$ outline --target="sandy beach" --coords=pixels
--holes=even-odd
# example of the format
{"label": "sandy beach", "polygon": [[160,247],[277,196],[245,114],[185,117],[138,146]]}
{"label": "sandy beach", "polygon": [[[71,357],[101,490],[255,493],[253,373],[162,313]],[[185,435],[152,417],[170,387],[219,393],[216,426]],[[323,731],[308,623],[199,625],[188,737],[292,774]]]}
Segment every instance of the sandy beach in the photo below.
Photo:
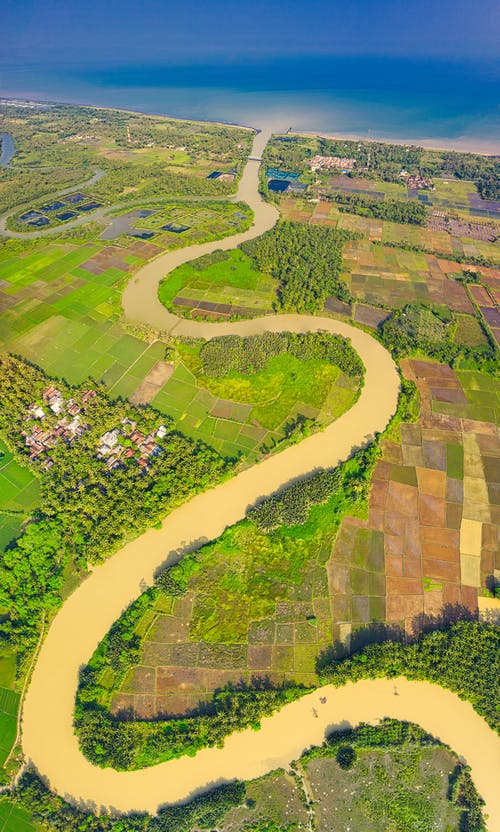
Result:
{"label": "sandy beach", "polygon": [[[124,292],[123,305],[126,316],[164,330],[210,338],[223,333],[249,334],[268,330],[309,331],[324,330],[350,337],[366,368],[365,383],[360,396],[353,408],[324,430],[199,495],[169,514],[159,530],[151,529],[94,569],[86,581],[69,597],[53,621],[40,652],[23,709],[22,740],[24,753],[54,790],[69,800],[120,813],[141,810],[153,812],[164,803],[181,801],[212,784],[236,778],[252,778],[291,761],[313,743],[321,742],[327,729],[389,716],[415,721],[447,743],[470,763],[474,780],[486,802],[491,832],[500,829],[500,797],[497,786],[500,740],[470,706],[451,693],[426,683],[397,680],[396,696],[392,680],[364,681],[335,691],[328,686],[286,706],[263,723],[261,731],[245,731],[229,737],[222,749],[205,749],[192,758],[186,757],[136,772],[119,772],[94,766],[82,756],[72,724],[79,668],[88,661],[97,645],[126,606],[150,585],[158,568],[167,561],[172,562],[217,536],[244,516],[248,506],[287,483],[320,467],[333,467],[386,426],[397,405],[399,377],[392,358],[380,343],[363,331],[328,318],[295,315],[273,316],[234,323],[209,324],[176,319],[157,300],[157,285],[165,273],[180,263],[217,248],[233,248],[237,243],[262,233],[276,222],[277,211],[262,201],[258,193],[258,162],[248,162],[237,196],[252,206],[256,217],[253,227],[242,235],[162,255],[139,271]],[[266,140],[265,133],[256,136],[252,155],[258,159]],[[319,705],[320,696],[328,700]]]}

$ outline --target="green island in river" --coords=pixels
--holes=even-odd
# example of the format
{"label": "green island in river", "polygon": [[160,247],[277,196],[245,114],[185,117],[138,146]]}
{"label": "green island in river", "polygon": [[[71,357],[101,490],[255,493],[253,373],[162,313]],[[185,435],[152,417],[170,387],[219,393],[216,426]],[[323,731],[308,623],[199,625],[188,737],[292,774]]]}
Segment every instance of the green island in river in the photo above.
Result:
{"label": "green island in river", "polygon": [[500,584],[500,287],[498,158],[411,146],[275,132],[74,105],[3,102],[0,115],[16,152],[0,173],[0,547],[0,832],[210,832],[327,832],[333,828],[372,832],[494,832],[500,822],[498,712]]}

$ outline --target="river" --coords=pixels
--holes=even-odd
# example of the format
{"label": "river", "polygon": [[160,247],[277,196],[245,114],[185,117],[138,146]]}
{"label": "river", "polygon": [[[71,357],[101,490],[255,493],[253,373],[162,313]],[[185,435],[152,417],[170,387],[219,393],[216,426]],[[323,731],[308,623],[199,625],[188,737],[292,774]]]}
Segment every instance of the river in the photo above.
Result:
{"label": "river", "polygon": [[[500,739],[474,711],[470,705],[449,692],[423,682],[398,681],[398,695],[394,696],[394,680],[364,681],[335,690],[328,685],[288,705],[264,721],[260,732],[246,731],[230,736],[222,749],[203,749],[194,758],[185,757],[136,772],[119,772],[94,766],[81,754],[72,723],[79,672],[118,616],[153,581],[155,573],[164,562],[175,562],[244,517],[248,507],[285,484],[320,467],[332,467],[349,456],[353,449],[366,444],[377,431],[383,430],[396,408],[400,379],[391,356],[380,343],[362,330],[328,318],[294,315],[273,316],[234,323],[212,324],[178,319],[159,304],[156,288],[162,276],[181,262],[219,248],[230,248],[272,227],[278,216],[275,208],[263,202],[258,192],[259,162],[248,161],[237,195],[251,205],[255,215],[254,226],[242,235],[161,255],[135,274],[124,293],[123,304],[126,317],[166,330],[212,338],[223,333],[245,334],[284,330],[302,332],[324,330],[349,337],[367,368],[361,396],[351,409],[326,429],[236,475],[232,479],[192,498],[165,518],[160,530],[152,529],[126,545],[93,572],[67,600],[53,621],[40,651],[24,705],[22,721],[22,743],[25,756],[55,791],[69,800],[118,813],[141,811],[155,812],[162,804],[180,801],[214,784],[237,778],[249,779],[288,763],[313,743],[320,743],[331,726],[355,725],[361,721],[376,721],[385,716],[412,720],[451,745],[471,765],[473,778],[486,803],[492,831],[500,829],[500,797],[497,786]],[[251,156],[259,158],[267,137],[258,133]],[[326,696],[326,705],[318,701]]]}
{"label": "river", "polygon": [[10,163],[16,152],[13,138],[10,133],[2,132],[0,135],[1,146],[0,161],[0,167],[9,168]]}

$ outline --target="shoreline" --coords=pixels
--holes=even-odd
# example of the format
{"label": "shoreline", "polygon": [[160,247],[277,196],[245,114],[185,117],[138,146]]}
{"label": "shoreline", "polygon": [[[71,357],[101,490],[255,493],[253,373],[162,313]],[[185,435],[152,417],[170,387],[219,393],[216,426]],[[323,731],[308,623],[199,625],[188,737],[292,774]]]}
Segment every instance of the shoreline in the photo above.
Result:
{"label": "shoreline", "polygon": [[[368,138],[358,134],[345,133],[332,134],[324,132],[310,131],[295,131],[291,130],[290,135],[342,140],[347,140],[378,143],[405,146],[413,146],[420,147],[438,152],[443,151],[449,152],[450,151],[461,153],[470,153],[478,155],[496,157],[500,156],[500,146],[497,150],[489,149],[480,150],[473,144],[474,140],[463,137],[455,139],[442,139],[443,144],[439,144],[440,139],[425,138],[405,139],[393,139],[385,137],[371,136]],[[481,140],[488,146],[488,140]]]}
{"label": "shoreline", "polygon": [[[500,148],[488,140],[474,139],[465,137],[451,138],[395,138],[375,136],[369,137],[354,133],[331,133],[319,130],[297,130],[291,129],[282,131],[270,124],[265,128],[273,134],[298,136],[390,144],[405,146],[415,146],[437,151],[450,151],[462,153],[471,153],[484,156],[500,157]],[[24,104],[32,104],[45,106],[55,105],[85,107],[91,107],[97,110],[107,110],[125,113],[163,118],[173,121],[186,122],[244,129],[258,133],[264,128],[253,125],[228,120],[212,119],[203,119],[186,116],[175,116],[164,113],[152,112],[113,106],[108,106],[65,100],[54,100],[31,97],[27,98],[20,96],[6,94],[0,96],[0,101],[18,101]],[[481,149],[477,149],[480,144],[486,145]]]}

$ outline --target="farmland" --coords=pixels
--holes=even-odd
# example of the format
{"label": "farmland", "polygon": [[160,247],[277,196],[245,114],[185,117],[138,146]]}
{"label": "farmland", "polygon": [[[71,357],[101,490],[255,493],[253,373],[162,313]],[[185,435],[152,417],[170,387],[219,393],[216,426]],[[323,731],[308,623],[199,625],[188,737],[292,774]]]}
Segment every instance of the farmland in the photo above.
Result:
{"label": "farmland", "polygon": [[451,235],[445,231],[435,230],[425,226],[404,225],[386,220],[372,219],[340,212],[334,203],[322,200],[317,203],[300,198],[287,197],[280,206],[283,217],[292,220],[315,223],[358,232],[371,241],[381,242],[403,248],[412,247],[430,252],[436,252],[452,259],[457,256],[465,260],[482,257],[493,263],[500,263],[500,256],[498,252],[498,246],[488,240],[474,239],[464,236]]}
{"label": "farmland", "polygon": [[[242,454],[244,458],[252,459],[283,441],[288,425],[301,415],[324,427],[353,404],[357,396],[359,380],[348,376],[336,367],[319,360],[301,361],[289,355],[283,354],[270,359],[266,366],[258,372],[248,375],[235,372],[222,379],[209,378],[203,374],[200,356],[201,345],[192,346],[180,343],[176,347],[176,361],[173,373],[151,401],[152,405],[173,418],[177,428],[193,438],[203,440],[223,454],[232,457]],[[114,391],[121,390],[123,395],[129,380],[127,374]]]}
{"label": "farmland", "polygon": [[187,314],[191,317],[200,317],[207,310],[218,317],[236,316],[238,309],[244,310],[246,314],[261,314],[272,310],[276,297],[276,282],[271,276],[258,271],[251,259],[239,249],[226,253],[221,252],[218,257],[203,258],[178,267],[166,277],[160,285],[159,296],[164,305],[178,314]]}
{"label": "farmland", "polygon": [[[257,724],[259,716],[322,682],[321,661],[392,633],[413,638],[427,625],[445,626],[453,616],[477,616],[479,598],[494,595],[499,570],[500,404],[493,339],[500,336],[498,271],[483,264],[457,261],[498,256],[492,241],[342,212],[322,192],[320,202],[286,197],[279,203],[286,223],[230,253],[218,251],[176,269],[161,282],[160,298],[167,308],[190,319],[248,317],[273,311],[339,314],[375,331],[399,363],[405,381],[396,419],[384,435],[332,472],[294,483],[214,540],[167,569],[110,630],[82,674],[76,716],[82,747],[93,762],[136,768],[222,739],[229,729]],[[27,447],[12,427],[27,423],[26,408],[48,382],[37,369],[12,358],[7,387],[16,391],[2,428],[19,455],[0,444],[0,543],[25,534],[3,557],[1,632],[14,643],[0,653],[0,766],[13,740],[22,666],[14,642],[28,659],[43,609],[50,617],[89,566],[150,525],[160,526],[162,514],[202,488],[279,451],[331,423],[352,407],[362,388],[362,369],[345,344],[338,348],[348,363],[327,358],[327,333],[198,339],[177,337],[126,322],[120,305],[124,287],[146,263],[168,250],[247,230],[253,218],[247,206],[227,200],[249,147],[247,131],[125,114],[102,117],[95,110],[58,107],[37,113],[43,155],[33,132],[11,125],[21,148],[0,193],[17,229],[23,224],[19,196],[24,167],[50,159],[54,169],[34,179],[29,208],[49,211],[49,195],[63,187],[78,195],[78,182],[101,162],[106,173],[81,194],[104,205],[106,212],[50,237],[3,240],[0,249],[1,346],[52,375],[67,397],[90,376],[99,392],[79,446],[58,442],[52,468],[18,462]],[[328,829],[331,817],[363,829],[387,828],[387,819],[413,832],[416,821],[459,829],[458,810],[447,801],[448,780],[456,764],[452,754],[433,746],[391,751],[361,747],[352,770],[344,770],[326,753],[298,762],[295,775],[279,773],[246,787],[256,805],[240,806],[224,828],[231,832],[256,824],[308,826],[312,812],[318,829]],[[374,145],[374,175],[353,179],[365,194],[410,199],[398,177],[399,153],[425,161],[417,149],[402,149],[392,162]],[[464,205],[473,180],[443,181],[428,196],[440,210],[474,216]],[[120,436],[121,457],[107,470],[99,449],[105,431]],[[19,808],[0,801],[0,828],[31,828]],[[393,327],[414,335],[412,352],[385,336],[384,320],[394,312]],[[138,469],[136,448],[152,436],[151,460]],[[451,354],[437,360],[426,342],[437,342]],[[300,183],[314,187],[312,173],[303,167]],[[305,805],[299,781],[308,783],[310,806]],[[73,110],[83,118],[68,133]],[[309,151],[326,150],[310,139]],[[38,507],[37,523],[25,524]],[[209,718],[219,718],[213,736]],[[129,438],[139,424],[139,440]],[[208,177],[216,170],[227,180]]]}
{"label": "farmland", "polygon": [[[160,592],[144,604],[135,631],[141,643],[140,660],[116,680],[111,668],[101,670],[101,693],[113,713],[130,710],[145,721],[158,714],[178,714],[195,709],[222,685],[264,677],[275,683],[287,680],[310,685],[317,684],[316,663],[319,654],[330,644],[358,647],[384,626],[414,634],[428,616],[438,620],[446,609],[457,608],[474,615],[479,595],[499,566],[497,542],[500,524],[496,495],[500,449],[496,432],[500,419],[500,400],[497,383],[486,374],[468,371],[456,373],[446,366],[416,361],[403,362],[404,375],[418,384],[422,410],[416,422],[395,426],[381,442],[382,457],[375,465],[365,514],[362,503],[346,503],[335,494],[323,505],[312,507],[307,521],[264,532],[249,519],[227,530],[218,541],[181,562],[170,574],[187,589],[183,597],[171,597]],[[483,534],[473,552],[461,547],[459,532],[462,522],[476,523]]]}
{"label": "farmland", "polygon": [[[183,216],[190,215],[191,228],[185,241],[179,239],[182,235],[166,232],[155,243],[125,236],[116,241],[100,241],[100,230],[89,230],[83,240],[73,236],[29,242],[7,241],[0,248],[0,304],[3,311],[0,329],[0,340],[5,347],[31,360],[40,362],[47,371],[76,384],[88,376],[104,381],[111,389],[123,377],[132,364],[136,374],[143,369],[145,376],[157,359],[159,352],[154,346],[148,353],[148,343],[128,333],[120,322],[121,310],[120,300],[123,287],[130,276],[140,265],[169,248],[233,232],[245,227],[248,214],[227,203],[222,203],[209,209],[195,204],[182,205]],[[179,210],[178,204],[171,205],[172,214]]]}

